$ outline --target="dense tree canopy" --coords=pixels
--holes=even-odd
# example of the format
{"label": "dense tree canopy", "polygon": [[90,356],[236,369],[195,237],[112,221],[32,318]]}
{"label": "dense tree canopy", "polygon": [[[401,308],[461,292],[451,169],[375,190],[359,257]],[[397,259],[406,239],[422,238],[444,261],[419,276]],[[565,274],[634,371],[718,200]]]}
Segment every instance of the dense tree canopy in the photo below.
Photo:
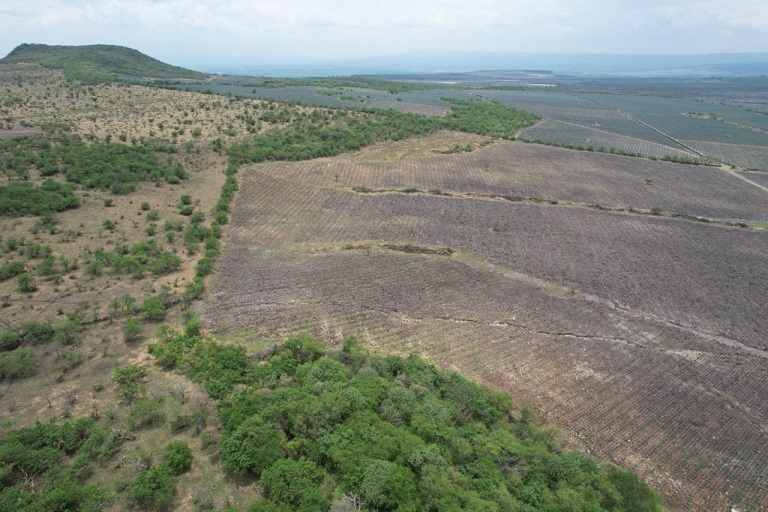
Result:
{"label": "dense tree canopy", "polygon": [[161,365],[178,368],[205,385],[211,395],[219,400],[220,415],[225,431],[219,446],[223,466],[233,473],[259,478],[267,497],[253,505],[252,510],[327,510],[333,501],[345,499],[365,504],[365,510],[393,511],[444,510],[605,510],[616,511],[659,510],[659,497],[631,473],[612,465],[600,465],[583,454],[563,450],[555,430],[537,425],[534,414],[517,409],[508,395],[474,384],[453,373],[444,372],[414,356],[405,357],[369,355],[352,339],[345,340],[343,350],[330,352],[310,337],[295,338],[272,350],[260,362],[251,360],[242,348],[213,343],[180,334],[150,349]]}

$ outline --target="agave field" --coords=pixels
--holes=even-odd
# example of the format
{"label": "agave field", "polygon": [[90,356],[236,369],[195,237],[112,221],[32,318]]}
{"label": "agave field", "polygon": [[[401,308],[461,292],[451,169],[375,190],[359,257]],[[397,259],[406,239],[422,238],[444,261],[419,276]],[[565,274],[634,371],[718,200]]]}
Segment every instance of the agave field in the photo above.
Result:
{"label": "agave field", "polygon": [[661,215],[696,216],[718,221],[763,220],[768,207],[764,192],[711,166],[694,166],[638,159],[517,142],[500,142],[472,152],[460,154],[438,155],[426,160],[379,163],[362,163],[337,159],[321,159],[297,163],[272,163],[260,168],[260,172],[291,182],[318,187],[386,193],[406,190],[440,196],[470,197],[501,201],[550,203],[608,210],[635,210],[639,213],[649,213],[652,208],[661,207]]}
{"label": "agave field", "polygon": [[391,109],[406,113],[413,113],[428,116],[443,116],[449,109],[451,104],[441,99],[445,96],[465,100],[472,99],[471,95],[459,90],[420,90],[397,93],[375,89],[344,87],[326,87],[310,85],[287,85],[279,87],[252,86],[233,83],[205,83],[203,84],[186,84],[174,86],[185,90],[230,95],[249,98],[256,98],[284,102],[293,102],[307,105],[337,108],[368,108]]}
{"label": "agave field", "polygon": [[476,92],[482,97],[506,106],[527,110],[546,118],[545,122],[523,131],[521,138],[548,144],[584,148],[590,147],[618,153],[627,153],[654,158],[675,157],[703,161],[714,159],[743,168],[767,170],[768,122],[762,112],[739,104],[688,98],[671,98],[647,95],[576,93],[549,91],[527,91],[496,90]]}
{"label": "agave field", "polygon": [[768,326],[763,299],[768,293],[767,232],[741,226],[765,216],[768,197],[762,190],[716,168],[659,162],[513,142],[493,144],[467,153],[383,163],[364,163],[336,158],[293,163],[264,163],[243,170],[220,273],[203,315],[212,330],[240,334],[245,326],[268,338],[307,331],[332,344],[352,334],[376,351],[415,353],[537,405],[546,419],[564,429],[581,449],[636,470],[663,493],[668,504],[678,510],[758,510],[768,507],[768,378],[768,348],[763,334]]}
{"label": "agave field", "polygon": [[[765,187],[768,187],[768,173],[756,171],[751,172],[740,172],[739,174],[745,177],[750,180],[755,182]],[[760,220],[764,221],[768,220],[768,212],[765,212],[763,216]]]}
{"label": "agave field", "polygon": [[759,169],[763,170],[768,169],[768,148],[764,146],[752,146],[740,144],[694,141],[682,141],[687,145],[703,154],[720,161],[727,162],[744,169]]}
{"label": "agave field", "polygon": [[568,122],[547,119],[533,127],[524,130],[519,137],[523,140],[559,146],[570,147],[615,153],[624,153],[655,158],[680,157],[694,160],[698,162],[703,162],[699,155],[685,150],[681,147],[674,147],[656,142]]}

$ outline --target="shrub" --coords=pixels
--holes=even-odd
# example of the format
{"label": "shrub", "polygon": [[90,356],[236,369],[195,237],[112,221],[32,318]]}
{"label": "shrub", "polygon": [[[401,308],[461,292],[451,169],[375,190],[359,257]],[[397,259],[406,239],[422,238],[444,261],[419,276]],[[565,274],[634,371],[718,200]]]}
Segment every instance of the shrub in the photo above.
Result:
{"label": "shrub", "polygon": [[79,320],[72,318],[59,323],[53,326],[53,340],[63,345],[68,345],[75,344],[79,338],[79,334],[82,329],[82,327]]}
{"label": "shrub", "polygon": [[212,272],[214,263],[212,259],[208,257],[202,257],[198,262],[196,272],[196,276],[201,277],[206,276]]}
{"label": "shrub", "polygon": [[115,368],[113,380],[118,386],[118,394],[125,400],[129,402],[140,394],[143,390],[143,385],[142,381],[146,373],[145,369],[136,365],[129,365]]}
{"label": "shrub", "polygon": [[173,500],[175,484],[172,471],[170,468],[164,465],[159,465],[140,472],[127,488],[125,491],[125,496],[142,510],[161,510],[167,508]]}
{"label": "shrub", "polygon": [[23,347],[4,353],[0,354],[0,380],[32,376],[36,371],[36,362],[32,353],[32,349],[28,347]]}
{"label": "shrub", "polygon": [[6,280],[18,275],[24,272],[25,268],[25,264],[24,262],[12,260],[0,266],[0,281]]}
{"label": "shrub", "polygon": [[36,291],[37,287],[31,275],[28,272],[24,272],[17,275],[17,282],[18,288],[20,292],[31,292]]}
{"label": "shrub", "polygon": [[263,471],[285,456],[285,440],[281,430],[277,425],[264,421],[258,416],[251,416],[233,432],[225,434],[219,443],[221,454],[222,467],[235,474],[242,475],[251,474],[258,477]]}
{"label": "shrub", "polygon": [[166,308],[161,296],[154,296],[145,300],[142,306],[142,311],[146,319],[150,321],[160,321],[164,319],[166,314]]}
{"label": "shrub", "polygon": [[139,321],[134,317],[130,317],[124,321],[122,328],[123,333],[125,341],[128,342],[136,340],[143,332],[143,328]]}
{"label": "shrub", "polygon": [[162,464],[169,468],[174,475],[179,475],[185,472],[191,467],[192,459],[192,454],[190,449],[186,442],[180,441],[175,441],[168,444],[163,451],[164,456]]}

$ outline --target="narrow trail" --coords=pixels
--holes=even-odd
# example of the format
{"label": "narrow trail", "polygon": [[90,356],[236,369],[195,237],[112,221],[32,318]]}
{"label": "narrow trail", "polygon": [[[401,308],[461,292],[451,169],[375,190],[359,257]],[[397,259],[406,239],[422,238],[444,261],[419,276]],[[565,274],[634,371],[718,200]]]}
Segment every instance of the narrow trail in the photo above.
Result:
{"label": "narrow trail", "polygon": [[742,180],[747,183],[755,187],[756,187],[764,192],[768,193],[768,188],[745,177],[737,173],[733,170],[728,168],[725,166],[721,166],[720,169],[730,175],[737,178]]}

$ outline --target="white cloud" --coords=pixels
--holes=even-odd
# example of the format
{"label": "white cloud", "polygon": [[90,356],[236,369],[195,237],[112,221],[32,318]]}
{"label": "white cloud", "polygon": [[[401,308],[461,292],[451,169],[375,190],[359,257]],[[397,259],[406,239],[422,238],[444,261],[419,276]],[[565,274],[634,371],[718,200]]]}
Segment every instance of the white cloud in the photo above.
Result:
{"label": "white cloud", "polygon": [[23,41],[62,44],[110,43],[128,45],[167,60],[190,63],[198,59],[256,60],[290,55],[312,57],[327,55],[340,57],[393,54],[419,49],[542,52],[733,52],[768,51],[768,4],[751,0],[735,3],[724,0],[599,0],[390,0],[384,4],[367,0],[232,0],[226,1],[172,0],[5,0],[0,8],[0,52],[7,52]]}

